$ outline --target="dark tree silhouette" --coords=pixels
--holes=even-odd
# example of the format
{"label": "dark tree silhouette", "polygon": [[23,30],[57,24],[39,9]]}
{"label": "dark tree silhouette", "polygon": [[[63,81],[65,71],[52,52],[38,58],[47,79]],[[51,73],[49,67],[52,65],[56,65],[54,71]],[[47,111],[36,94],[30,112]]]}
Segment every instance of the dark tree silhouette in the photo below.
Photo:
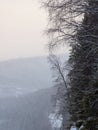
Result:
{"label": "dark tree silhouette", "polygon": [[98,121],[97,116],[97,115],[92,113],[91,109],[92,103],[96,101],[98,98],[98,92],[97,94],[98,88],[98,0],[48,0],[44,3],[48,10],[49,14],[50,26],[47,32],[50,34],[51,38],[49,45],[49,48],[50,52],[54,48],[59,45],[69,44],[71,47],[71,51],[69,61],[71,68],[71,69],[69,73],[69,79],[70,81],[68,85],[70,89],[70,91],[68,91],[69,98],[67,98],[69,102],[69,111],[71,115],[71,121],[76,122],[77,122],[82,119],[83,126],[85,127],[84,129],[90,130],[90,129],[94,130],[98,128],[93,123]]}

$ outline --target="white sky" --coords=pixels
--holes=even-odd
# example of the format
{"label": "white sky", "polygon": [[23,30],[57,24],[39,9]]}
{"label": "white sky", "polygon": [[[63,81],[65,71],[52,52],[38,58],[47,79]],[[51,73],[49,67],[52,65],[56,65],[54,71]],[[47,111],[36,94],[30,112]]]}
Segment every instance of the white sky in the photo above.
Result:
{"label": "white sky", "polygon": [[21,57],[30,57],[34,56],[45,55],[46,54],[45,47],[47,40],[45,36],[43,36],[43,31],[45,30],[47,23],[47,19],[46,14],[44,9],[40,9],[40,2],[39,4],[37,0],[0,0],[0,60],[4,60]]}

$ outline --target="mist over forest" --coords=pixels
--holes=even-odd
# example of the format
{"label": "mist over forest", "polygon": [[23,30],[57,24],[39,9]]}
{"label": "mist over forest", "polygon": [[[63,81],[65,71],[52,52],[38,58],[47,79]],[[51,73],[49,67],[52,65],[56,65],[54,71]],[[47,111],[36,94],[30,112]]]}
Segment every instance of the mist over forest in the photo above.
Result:
{"label": "mist over forest", "polygon": [[49,64],[47,58],[48,57],[37,57],[33,58],[27,58],[10,60],[3,62],[0,63],[0,98],[2,95],[5,96],[10,95],[8,96],[15,95],[19,95],[36,91],[43,88],[48,88],[52,87],[52,77]]}
{"label": "mist over forest", "polygon": [[52,128],[49,119],[49,114],[53,111],[53,107],[51,102],[51,98],[55,93],[56,89],[52,87],[52,82],[50,68],[46,57],[37,57],[35,58],[31,58],[17,59],[5,61],[0,63],[0,130],[40,130],[51,130]]}
{"label": "mist over forest", "polygon": [[[44,1],[36,0],[35,1],[29,0],[1,0],[0,5],[0,62],[0,84],[0,130],[98,130],[98,0],[42,0]],[[43,31],[48,35],[48,39],[42,35]],[[49,66],[46,56],[48,52],[48,60],[50,64]],[[44,45],[48,44],[45,52]],[[19,58],[22,57],[32,57],[34,58]],[[38,7],[43,7],[44,10]],[[58,55],[63,53],[65,55]],[[34,57],[35,56],[41,56],[39,57]],[[14,60],[7,60],[12,59]]]}

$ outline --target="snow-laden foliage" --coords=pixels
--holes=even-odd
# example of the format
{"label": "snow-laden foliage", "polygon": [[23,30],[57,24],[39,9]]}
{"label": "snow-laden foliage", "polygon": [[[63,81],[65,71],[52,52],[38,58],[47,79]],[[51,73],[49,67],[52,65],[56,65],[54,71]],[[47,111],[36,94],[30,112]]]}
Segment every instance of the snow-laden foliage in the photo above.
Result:
{"label": "snow-laden foliage", "polygon": [[[83,120],[83,124],[76,123],[79,128],[83,125],[85,130],[91,130],[89,129],[95,130],[97,129],[98,123],[95,123],[98,121],[97,117],[97,113],[92,109],[92,105],[97,99],[98,101],[98,1],[96,0],[48,0],[44,3],[47,8],[49,12],[49,16],[50,24],[48,31],[49,35],[50,33],[50,41],[49,48],[50,52],[55,47],[59,45],[64,45],[67,43],[71,46],[71,50],[70,54],[69,63],[71,67],[71,69],[69,73],[69,84],[66,85],[69,86],[68,94],[69,110],[71,116],[70,120],[74,122],[76,122],[79,120]],[[93,120],[88,120],[89,118]],[[66,96],[62,97],[65,98]]]}

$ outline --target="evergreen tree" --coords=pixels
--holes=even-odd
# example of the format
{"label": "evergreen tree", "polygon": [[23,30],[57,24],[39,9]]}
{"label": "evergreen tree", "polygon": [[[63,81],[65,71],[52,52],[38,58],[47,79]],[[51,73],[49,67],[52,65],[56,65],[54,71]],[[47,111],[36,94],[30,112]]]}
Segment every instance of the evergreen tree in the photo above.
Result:
{"label": "evergreen tree", "polygon": [[52,39],[49,45],[49,50],[53,49],[55,46],[60,45],[67,43],[70,43],[71,49],[72,47],[71,51],[69,61],[71,67],[71,71],[69,73],[69,77],[70,81],[68,85],[69,87],[68,96],[69,94],[68,102],[69,100],[69,111],[71,115],[71,121],[76,122],[77,126],[79,127],[83,124],[84,125],[86,130],[93,130],[98,129],[96,125],[98,125],[97,113],[96,112],[92,112],[92,104],[97,102],[98,96],[98,0],[65,0],[47,0],[49,1],[45,2],[45,6],[48,8],[50,20],[51,25],[48,31],[48,33],[52,34],[51,37]]}
{"label": "evergreen tree", "polygon": [[94,123],[97,119],[93,112],[92,111],[91,107],[94,101],[95,102],[97,100],[98,96],[98,54],[98,1],[94,1],[94,0],[92,1],[88,1],[88,4],[85,9],[88,11],[86,12],[85,12],[82,24],[80,29],[77,33],[77,44],[74,44],[73,48],[72,46],[72,53],[70,57],[70,61],[73,65],[69,75],[70,80],[71,92],[70,106],[70,110],[72,117],[73,121],[81,120],[82,118],[83,122],[90,122],[88,126],[86,126],[87,128],[87,130],[92,129],[96,130],[95,129]]}

